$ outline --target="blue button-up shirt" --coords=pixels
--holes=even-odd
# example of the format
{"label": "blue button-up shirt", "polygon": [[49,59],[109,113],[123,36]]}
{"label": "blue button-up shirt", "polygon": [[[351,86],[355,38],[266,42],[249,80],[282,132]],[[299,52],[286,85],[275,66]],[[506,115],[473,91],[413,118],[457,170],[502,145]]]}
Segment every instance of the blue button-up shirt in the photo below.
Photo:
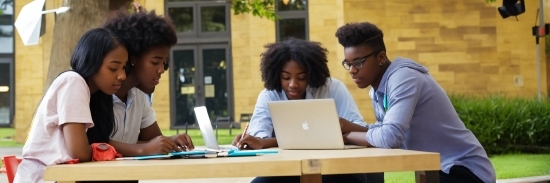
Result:
{"label": "blue button-up shirt", "polygon": [[459,165],[466,167],[485,183],[496,183],[495,170],[483,147],[473,133],[466,127],[457,114],[445,91],[428,72],[428,69],[409,59],[398,57],[385,72],[379,86],[376,90],[371,88],[370,93],[377,122],[369,126],[369,130],[366,134],[366,140],[375,147],[388,148],[401,148],[412,150],[431,152],[440,153],[441,171],[448,174],[452,166]]}

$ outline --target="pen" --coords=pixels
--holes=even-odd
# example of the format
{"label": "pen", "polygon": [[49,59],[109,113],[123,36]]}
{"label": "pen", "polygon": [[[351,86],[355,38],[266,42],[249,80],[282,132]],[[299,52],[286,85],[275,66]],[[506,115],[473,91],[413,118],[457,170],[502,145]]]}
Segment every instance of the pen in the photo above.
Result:
{"label": "pen", "polygon": [[[241,139],[243,139],[247,132],[249,126],[249,122],[248,121],[243,132],[241,136]],[[246,148],[247,145],[245,144],[244,143],[243,148]]]}

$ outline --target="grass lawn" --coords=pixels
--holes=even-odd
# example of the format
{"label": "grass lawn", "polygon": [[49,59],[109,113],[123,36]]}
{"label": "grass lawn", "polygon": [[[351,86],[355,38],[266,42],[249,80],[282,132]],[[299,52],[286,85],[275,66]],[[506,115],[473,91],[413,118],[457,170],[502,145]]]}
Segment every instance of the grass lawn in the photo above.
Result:
{"label": "grass lawn", "polygon": [[[500,155],[491,157],[490,159],[496,169],[497,179],[504,179],[544,175],[550,175],[550,154],[510,154],[506,155]],[[387,172],[385,175],[385,183],[414,183],[414,172]],[[21,147],[22,145],[10,140],[5,140],[7,136],[13,136],[15,133],[13,128],[0,128],[0,147]],[[218,140],[219,144],[230,144],[236,134],[241,133],[240,129],[234,129],[232,135],[229,135],[229,130],[223,129],[218,131]],[[191,129],[187,132],[191,136],[195,146],[203,146],[204,142],[200,133],[200,130],[196,129]],[[176,134],[176,130],[165,130],[161,132],[168,136]],[[184,133],[186,130],[180,130],[179,133]]]}
{"label": "grass lawn", "polygon": [[13,140],[15,133],[15,132],[14,128],[0,128],[0,148],[3,147],[22,147],[23,145],[24,144],[17,143]]}
{"label": "grass lawn", "polygon": [[[21,147],[25,144],[16,143],[13,139],[16,131],[12,128],[0,128],[0,147]],[[218,142],[221,144],[230,144],[232,141],[235,135],[241,133],[240,129],[232,129],[232,135],[229,135],[229,130],[225,129],[220,129],[218,132]],[[188,129],[188,133],[191,137],[193,141],[195,146],[204,146],[204,142],[201,134],[199,129]],[[175,130],[163,130],[162,133],[167,136],[175,135],[177,131]],[[185,129],[179,131],[179,133],[185,133]]]}

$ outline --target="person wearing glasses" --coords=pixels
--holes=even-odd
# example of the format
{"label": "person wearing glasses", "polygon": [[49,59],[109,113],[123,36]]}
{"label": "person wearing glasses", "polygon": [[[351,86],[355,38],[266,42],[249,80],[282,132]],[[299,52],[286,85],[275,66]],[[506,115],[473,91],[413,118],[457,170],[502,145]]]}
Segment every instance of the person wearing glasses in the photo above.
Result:
{"label": "person wearing glasses", "polygon": [[446,93],[428,72],[427,68],[410,59],[398,57],[392,62],[387,56],[382,31],[375,25],[367,22],[347,24],[339,28],[335,34],[339,42],[344,48],[345,59],[342,64],[359,88],[366,88],[371,85],[369,93],[372,101],[377,122],[368,126],[368,132],[351,132],[345,135],[345,139],[356,144],[384,148],[399,148],[440,153],[441,170],[439,174],[440,183],[455,182],[484,182],[489,183],[496,182],[495,171],[483,147],[473,133],[466,127],[459,117]]}

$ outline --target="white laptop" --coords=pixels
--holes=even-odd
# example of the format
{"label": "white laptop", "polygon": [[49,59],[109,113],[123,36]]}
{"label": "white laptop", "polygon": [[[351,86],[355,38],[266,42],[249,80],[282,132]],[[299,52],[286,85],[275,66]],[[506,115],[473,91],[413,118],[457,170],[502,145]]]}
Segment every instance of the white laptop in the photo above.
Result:
{"label": "white laptop", "polygon": [[198,122],[201,133],[207,149],[212,150],[223,150],[238,149],[237,147],[233,146],[225,146],[221,147],[219,146],[215,135],[212,126],[207,110],[205,106],[201,106],[199,107],[195,107],[194,110],[196,118]]}
{"label": "white laptop", "polygon": [[360,148],[366,148],[363,146],[345,145],[343,139],[339,122],[339,117],[337,113],[335,103],[333,99],[312,99],[308,100],[299,100],[277,101],[272,101],[268,102],[268,108],[270,112],[278,145],[282,149],[337,149]]}

